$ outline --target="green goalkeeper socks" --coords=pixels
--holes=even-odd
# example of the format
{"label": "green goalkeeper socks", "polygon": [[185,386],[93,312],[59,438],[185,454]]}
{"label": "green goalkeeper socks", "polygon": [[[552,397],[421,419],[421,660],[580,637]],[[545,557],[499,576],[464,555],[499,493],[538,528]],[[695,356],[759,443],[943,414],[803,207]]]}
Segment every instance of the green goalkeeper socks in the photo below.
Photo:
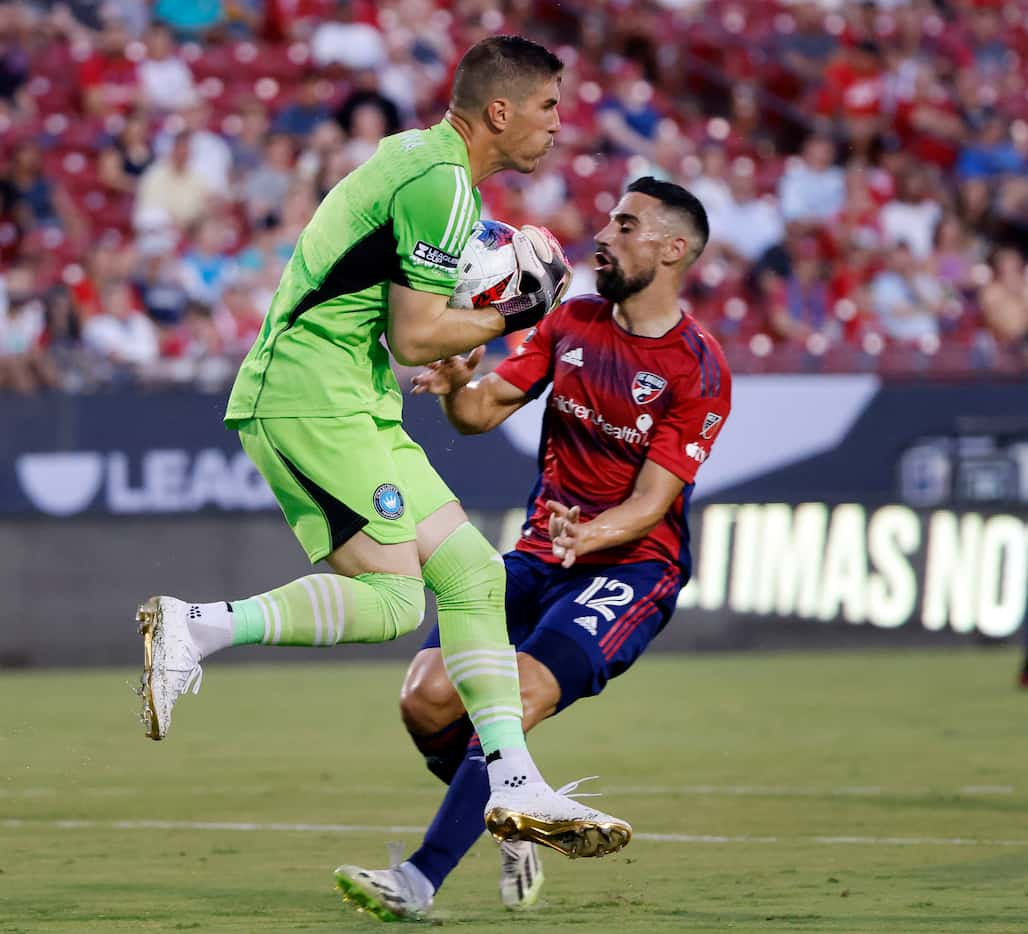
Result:
{"label": "green goalkeeper socks", "polygon": [[394,639],[416,628],[423,618],[425,605],[424,586],[421,579],[392,574],[370,573],[351,578],[329,573],[309,575],[266,593],[232,603],[232,644],[267,644],[293,646],[324,646],[342,643],[376,643]]}
{"label": "green goalkeeper socks", "polygon": [[486,755],[501,749],[525,749],[519,679],[515,651],[508,641],[504,606],[506,578],[502,559],[476,528],[467,522],[453,532],[433,553],[423,568],[426,585],[436,594],[442,655],[447,672],[471,719]]}

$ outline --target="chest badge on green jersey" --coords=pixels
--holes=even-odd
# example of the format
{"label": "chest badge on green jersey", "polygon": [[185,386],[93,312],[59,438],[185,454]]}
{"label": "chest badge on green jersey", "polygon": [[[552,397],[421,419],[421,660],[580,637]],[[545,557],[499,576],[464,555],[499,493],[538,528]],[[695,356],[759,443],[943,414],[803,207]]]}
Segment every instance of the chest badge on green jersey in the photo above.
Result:
{"label": "chest badge on green jersey", "polygon": [[405,506],[404,501],[399,489],[394,484],[382,484],[375,491],[373,497],[373,504],[376,512],[384,518],[392,520],[400,518],[404,514]]}

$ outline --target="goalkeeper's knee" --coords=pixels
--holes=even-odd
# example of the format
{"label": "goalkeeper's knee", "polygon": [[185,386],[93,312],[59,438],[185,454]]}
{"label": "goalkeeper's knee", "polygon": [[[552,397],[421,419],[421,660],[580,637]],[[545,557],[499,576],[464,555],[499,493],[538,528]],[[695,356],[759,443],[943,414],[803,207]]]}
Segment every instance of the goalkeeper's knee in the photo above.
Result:
{"label": "goalkeeper's knee", "polygon": [[425,612],[424,582],[418,578],[386,573],[369,573],[358,575],[355,579],[371,587],[375,594],[381,629],[378,634],[368,632],[368,638],[346,641],[360,641],[377,642],[393,640],[415,630],[423,620]]}
{"label": "goalkeeper's knee", "polygon": [[438,547],[425,564],[423,570],[425,582],[435,595],[439,613],[475,614],[483,610],[503,613],[506,583],[505,567],[502,558],[479,531],[469,523],[464,523],[453,532]]}

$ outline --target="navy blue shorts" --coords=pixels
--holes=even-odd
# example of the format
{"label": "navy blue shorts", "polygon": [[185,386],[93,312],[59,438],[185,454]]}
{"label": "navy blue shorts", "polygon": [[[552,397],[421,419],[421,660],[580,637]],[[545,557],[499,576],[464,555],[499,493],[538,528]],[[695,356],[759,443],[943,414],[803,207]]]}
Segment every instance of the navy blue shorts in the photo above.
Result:
{"label": "navy blue shorts", "polygon": [[[679,568],[655,560],[613,565],[577,565],[568,570],[514,550],[504,555],[507,576],[506,613],[509,637],[516,649],[537,659],[553,673],[561,688],[560,711],[579,698],[600,694],[608,680],[626,671],[671,618],[682,582]],[[438,624],[429,634],[421,648],[435,648],[440,646]]]}

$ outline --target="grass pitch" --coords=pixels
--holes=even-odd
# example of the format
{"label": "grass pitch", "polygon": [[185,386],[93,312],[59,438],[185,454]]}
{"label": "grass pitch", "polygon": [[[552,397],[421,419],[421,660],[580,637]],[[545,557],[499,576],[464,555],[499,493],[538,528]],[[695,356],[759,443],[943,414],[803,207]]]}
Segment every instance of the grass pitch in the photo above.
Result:
{"label": "grass pitch", "polygon": [[[569,862],[546,852],[544,902],[534,912],[509,916],[499,904],[496,848],[484,837],[437,897],[436,923],[462,932],[529,931],[647,932],[1025,932],[1028,926],[1028,693],[1013,687],[1014,649],[882,653],[646,657],[600,699],[583,702],[534,733],[531,748],[554,784],[599,772],[602,808],[632,820],[638,836],[622,854],[604,860]],[[212,662],[200,695],[180,702],[169,738],[160,744],[145,740],[130,688],[138,673],[125,671],[0,673],[0,932],[208,932],[377,931],[381,923],[343,906],[332,887],[332,869],[340,862],[384,866],[387,840],[415,844],[441,793],[402,734],[395,707],[403,666],[338,663],[246,668]],[[354,658],[354,649],[326,650],[326,659]]]}

